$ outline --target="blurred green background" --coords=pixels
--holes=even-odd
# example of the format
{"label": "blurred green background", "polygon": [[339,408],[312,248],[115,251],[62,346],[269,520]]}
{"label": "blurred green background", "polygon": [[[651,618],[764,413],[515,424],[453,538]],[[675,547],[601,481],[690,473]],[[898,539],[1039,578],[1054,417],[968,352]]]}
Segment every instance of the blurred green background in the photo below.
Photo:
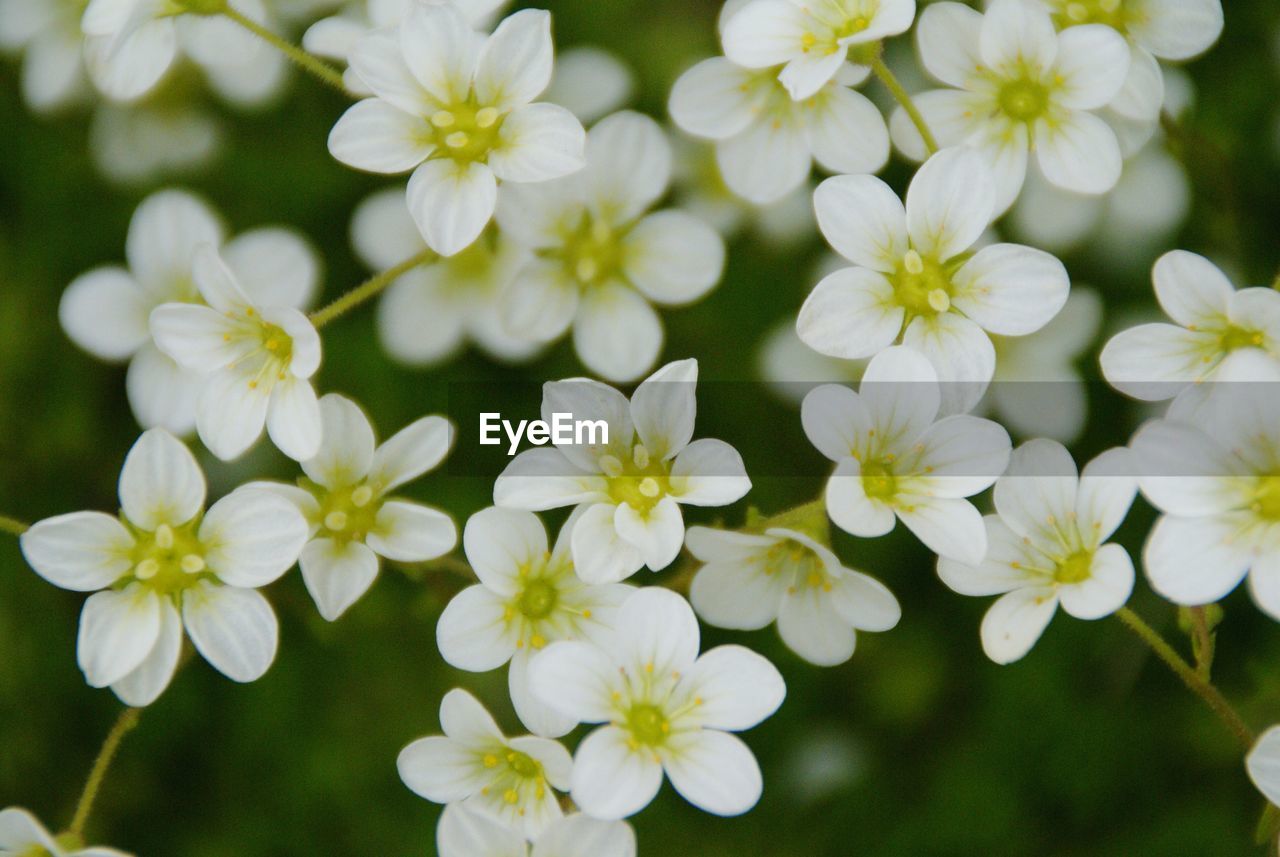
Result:
{"label": "blurred green background", "polygon": [[[723,821],[690,808],[669,789],[634,821],[643,855],[814,857],[853,855],[1247,855],[1262,802],[1245,777],[1238,749],[1209,713],[1115,619],[1088,624],[1060,615],[1024,662],[999,668],[983,657],[976,632],[987,599],[961,598],[938,583],[928,554],[902,528],[880,541],[836,540],[844,561],[886,581],[904,605],[904,620],[889,634],[861,635],[853,661],[834,670],[811,667],[782,647],[772,629],[748,636],[707,630],[705,642],[744,641],[776,661],[790,686],[782,712],[746,736],[763,764],[767,788],[758,809],[743,818]],[[89,838],[144,855],[432,855],[438,808],[412,795],[396,776],[395,755],[410,739],[437,732],[441,694],[457,684],[473,688],[512,733],[519,730],[505,699],[505,671],[477,677],[447,668],[434,648],[435,619],[458,581],[391,567],[349,615],[331,626],[317,615],[295,571],[268,590],[283,626],[279,658],[263,681],[238,687],[195,659],[125,743],[89,826]],[[71,278],[95,265],[120,261],[131,210],[157,184],[123,189],[103,182],[89,159],[85,112],[41,119],[28,113],[17,95],[17,63],[4,63],[0,80],[0,511],[29,521],[78,509],[113,510],[118,469],[138,431],[125,402],[123,368],[105,366],[73,347],[57,324],[57,299]],[[1235,274],[1239,285],[1269,283],[1280,263],[1280,164],[1276,155],[1278,8],[1273,0],[1228,0],[1226,32],[1215,50],[1189,67],[1197,89],[1187,145],[1174,142],[1195,183],[1195,209],[1176,241],[1134,259],[1099,258],[1086,250],[1064,258],[1075,280],[1095,285],[1114,314],[1151,307],[1149,269],[1158,252],[1176,246],[1209,254]],[[73,654],[81,596],[48,586],[25,566],[14,539],[0,535],[0,805],[26,805],[54,828],[66,824],[97,748],[120,708],[113,695],[86,687]],[[323,249],[327,298],[365,278],[346,238],[355,203],[386,182],[342,168],[328,156],[324,139],[345,102],[311,80],[296,77],[277,107],[250,115],[224,112],[228,140],[216,164],[179,184],[205,194],[236,232],[267,223],[291,223]],[[666,312],[666,360],[696,355],[707,381],[754,378],[754,343],[797,308],[815,280],[807,273],[825,250],[819,237],[781,251],[748,235],[733,242],[725,281],[708,299],[691,309]],[[558,47],[595,43],[617,52],[640,76],[636,107],[663,118],[670,84],[692,61],[715,52],[715,0],[551,0]],[[378,349],[369,307],[326,328],[320,389],[352,394],[368,408],[384,437],[423,413],[444,410],[448,380],[538,381],[581,373],[566,343],[523,370],[502,369],[472,354],[431,372],[399,369]],[[700,412],[698,434],[729,439],[753,471],[811,473],[810,477],[758,479],[747,501],[769,513],[813,497],[822,484],[820,459],[804,439],[796,412],[760,393],[721,397]],[[1227,600],[1215,678],[1256,728],[1280,718],[1280,635],[1240,591]],[[488,503],[491,481],[437,472],[405,492],[465,517]],[[293,478],[293,465],[266,446],[230,466],[202,454],[214,497],[253,475]],[[1126,440],[1141,415],[1110,407],[1093,417],[1079,457]],[[1185,649],[1172,610],[1140,580],[1131,605]],[[1120,537],[1136,556],[1153,515],[1140,500]],[[690,522],[741,521],[746,502],[731,510],[695,510]],[[885,176],[900,189],[909,171],[896,161]],[[1084,363],[1095,378],[1097,344]]]}

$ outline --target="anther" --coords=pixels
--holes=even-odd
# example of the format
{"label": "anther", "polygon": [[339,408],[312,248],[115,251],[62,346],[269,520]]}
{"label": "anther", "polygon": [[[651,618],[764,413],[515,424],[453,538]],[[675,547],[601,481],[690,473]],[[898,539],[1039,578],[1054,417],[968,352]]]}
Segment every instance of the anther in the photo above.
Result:
{"label": "anther", "polygon": [[155,576],[158,572],[160,568],[159,562],[153,558],[147,558],[136,565],[134,573],[138,580],[147,580]]}
{"label": "anther", "polygon": [[928,294],[928,300],[929,306],[937,312],[945,312],[950,308],[951,304],[950,297],[944,289],[939,288],[931,290]]}
{"label": "anther", "polygon": [[326,528],[332,531],[340,531],[345,529],[348,524],[348,517],[345,512],[338,511],[334,511],[327,514],[324,519],[324,524]]}
{"label": "anther", "polygon": [[640,483],[638,487],[639,492],[644,496],[651,499],[656,497],[662,492],[658,483],[653,477],[646,477]]}
{"label": "anther", "polygon": [[351,495],[351,503],[358,508],[362,508],[368,505],[373,497],[373,490],[367,485],[361,485],[354,490]]}
{"label": "anther", "polygon": [[498,111],[492,107],[485,107],[478,111],[475,116],[476,125],[480,128],[487,129],[495,124],[499,116]]}
{"label": "anther", "polygon": [[156,546],[164,550],[168,550],[173,547],[175,540],[173,531],[170,525],[166,524],[161,524],[155,532],[155,542]]}
{"label": "anther", "polygon": [[638,444],[633,448],[632,459],[637,468],[643,469],[648,467],[651,461],[649,452],[643,444]]}
{"label": "anther", "polygon": [[464,132],[459,131],[448,135],[445,139],[445,144],[451,148],[461,148],[466,146],[470,141],[469,136]]}
{"label": "anther", "polygon": [[905,270],[909,273],[917,275],[923,273],[924,269],[923,261],[919,253],[914,249],[909,251],[905,254],[903,262]]}
{"label": "anther", "polygon": [[441,110],[431,116],[430,121],[434,127],[443,129],[451,126],[455,124],[456,120],[455,116],[450,112],[446,110]]}
{"label": "anther", "polygon": [[180,566],[183,571],[188,574],[197,574],[201,572],[206,568],[206,564],[204,560],[200,555],[192,553],[184,556],[180,562]]}

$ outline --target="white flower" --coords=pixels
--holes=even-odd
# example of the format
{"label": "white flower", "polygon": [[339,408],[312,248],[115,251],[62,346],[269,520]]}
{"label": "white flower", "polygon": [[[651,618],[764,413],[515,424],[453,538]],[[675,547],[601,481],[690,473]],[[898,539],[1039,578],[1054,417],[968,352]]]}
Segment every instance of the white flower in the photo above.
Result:
{"label": "white flower", "polygon": [[170,102],[161,100],[126,105],[104,102],[94,110],[89,132],[90,153],[100,173],[112,182],[134,186],[152,186],[166,176],[194,172],[211,161],[223,146],[225,129],[221,120],[198,104],[181,100]]}
{"label": "white flower", "polygon": [[561,52],[557,58],[552,80],[544,95],[545,100],[567,108],[584,123],[591,123],[621,108],[631,97],[635,89],[635,80],[631,69],[613,54],[600,48],[589,46],[577,46]]}
{"label": "white flower", "polygon": [[422,738],[405,747],[397,760],[401,778],[413,792],[436,803],[462,802],[469,808],[493,817],[529,838],[535,838],[564,816],[553,789],[564,790],[569,788],[573,763],[568,751],[557,741],[529,736],[507,739],[482,704],[465,690],[455,689],[446,694],[440,706],[440,722],[445,735]]}
{"label": "white flower", "polygon": [[1100,359],[1104,377],[1119,390],[1142,400],[1159,401],[1172,398],[1193,385],[1217,379],[1240,355],[1264,355],[1280,368],[1280,292],[1262,286],[1236,291],[1223,273],[1205,257],[1177,249],[1162,256],[1152,269],[1156,298],[1173,323],[1154,323],[1139,325],[1115,335],[1103,349]]}
{"label": "white flower", "polygon": [[99,847],[79,847],[79,837],[74,837],[75,844],[69,844],[61,837],[55,837],[28,811],[14,806],[0,811],[0,857],[72,857],[128,857],[130,856],[113,848]]}
{"label": "white flower", "polygon": [[[233,101],[256,102],[272,94],[283,79],[285,60],[265,43],[222,15],[188,12],[189,8],[201,5],[197,0],[89,0],[80,24],[85,36],[84,58],[91,80],[110,99],[132,101],[152,90],[182,53],[200,67],[216,90]],[[229,0],[239,12],[269,28],[273,25],[261,0]]]}
{"label": "white flower", "polygon": [[603,821],[581,814],[567,816],[554,822],[534,840],[531,851],[522,834],[460,804],[451,804],[443,811],[437,830],[437,847],[440,857],[637,857],[635,834],[628,823],[618,821]]}
{"label": "white flower", "polygon": [[549,12],[525,9],[508,18],[487,38],[477,34],[454,5],[416,4],[397,30],[378,30],[361,39],[351,53],[351,67],[377,95],[353,105],[337,123],[328,140],[333,157],[358,169],[391,174],[413,170],[406,194],[411,213],[431,249],[449,257],[474,242],[491,218],[496,204],[498,183],[540,182],[570,174],[583,166],[584,131],[576,118],[564,108],[546,103],[530,104],[549,84],[553,62]]}
{"label": "white flower", "polygon": [[915,17],[915,0],[753,0],[731,15],[723,26],[723,42],[726,55],[737,64],[749,68],[766,68],[785,65],[778,76],[793,98],[800,100],[810,97],[836,75],[847,59],[859,62],[855,46],[871,44],[906,31]]}
{"label": "white flower", "polygon": [[321,353],[319,334],[304,314],[288,305],[262,302],[250,297],[211,244],[200,245],[192,260],[192,279],[207,305],[168,302],[151,311],[150,327],[158,348],[185,369],[204,374],[197,404],[197,429],[202,442],[218,457],[228,461],[240,455],[257,441],[265,425],[275,445],[299,462],[317,455],[321,441],[320,409],[310,379],[320,365]]}
{"label": "white flower", "polygon": [[720,279],[726,256],[722,239],[709,225],[677,209],[645,214],[667,192],[672,166],[671,148],[656,121],[628,110],[600,121],[588,134],[585,171],[560,181],[505,189],[497,211],[502,231],[535,255],[503,292],[501,313],[509,330],[542,342],[553,341],[572,326],[575,350],[587,369],[611,381],[633,381],[652,367],[662,347],[662,322],[651,304],[684,305],[702,298]]}
{"label": "white flower", "polygon": [[[1138,463],[1139,484],[1146,498],[1162,512],[1144,548],[1144,568],[1155,591],[1179,605],[1201,605],[1221,600],[1248,575],[1250,591],[1259,608],[1280,621],[1280,399],[1272,393],[1279,378],[1269,358],[1253,355],[1241,360],[1242,377],[1248,379],[1272,372],[1261,393],[1253,383],[1225,381],[1212,392],[1207,407],[1196,408],[1192,417],[1178,401],[1170,409],[1170,418],[1146,424],[1130,442]],[[1257,361],[1268,366],[1244,366]]]}
{"label": "white flower", "polygon": [[900,346],[887,349],[870,361],[857,394],[844,386],[826,385],[809,392],[801,408],[805,433],[818,450],[837,465],[824,494],[830,518],[842,529],[859,537],[876,537],[890,532],[899,518],[928,548],[941,556],[977,565],[987,553],[987,539],[981,516],[967,498],[989,487],[1005,469],[1011,451],[1008,433],[996,423],[967,415],[954,415],[935,421],[941,401],[936,374],[926,359],[912,349]]}
{"label": "white flower", "polygon": [[889,159],[889,134],[879,110],[865,97],[835,78],[803,101],[794,101],[772,70],[746,69],[718,56],[704,61],[682,74],[673,88],[669,108],[675,123],[690,134],[716,141],[717,163],[727,185],[735,193],[758,205],[775,202],[802,185],[808,179],[814,159],[826,170],[836,173],[864,174],[878,172]]}
{"label": "white flower", "polygon": [[776,324],[765,337],[759,348],[757,359],[760,374],[776,395],[788,404],[798,407],[811,389],[824,383],[852,383],[860,380],[867,364],[865,359],[853,360],[830,357],[820,354],[804,344],[797,334],[795,317],[790,317]]}
{"label": "white flower", "polygon": [[302,308],[310,302],[319,281],[318,263],[311,247],[296,233],[280,228],[257,229],[223,243],[225,230],[218,216],[200,199],[182,191],[164,190],[147,197],[137,208],[130,223],[125,249],[128,267],[104,266],[83,274],[68,286],[59,306],[59,319],[68,336],[83,349],[103,360],[130,361],[126,388],[135,417],[144,428],[163,427],[178,435],[189,434],[195,427],[200,375],[179,365],[154,344],[149,319],[154,308],[167,303],[205,304],[193,278],[193,258],[201,245],[221,245],[222,254],[238,280],[253,298],[266,304]]}
{"label": "white flower", "polygon": [[984,651],[995,663],[1006,664],[1022,658],[1040,637],[1059,605],[1075,618],[1090,620],[1110,615],[1125,605],[1134,585],[1134,564],[1121,545],[1105,543],[1127,514],[1138,489],[1127,449],[1111,449],[1091,461],[1079,476],[1070,453],[1056,441],[1037,439],[1020,446],[1013,454],[1008,471],[995,482],[994,497],[997,514],[984,517],[989,548],[985,560],[976,564],[940,558],[936,570],[945,584],[960,594],[974,596],[1001,595],[982,620],[981,635]]}
{"label": "white flower", "polygon": [[301,552],[300,565],[304,582],[323,618],[334,622],[370,589],[379,571],[379,557],[406,563],[429,561],[450,552],[457,541],[456,527],[448,515],[433,508],[388,496],[396,489],[435,468],[447,456],[453,440],[453,426],[439,415],[420,418],[378,446],[370,419],[353,401],[336,394],[328,394],[319,400],[323,440],[317,455],[300,463],[307,478],[298,487],[264,483],[293,501],[308,520],[312,536]]}
{"label": "white flower", "polygon": [[486,672],[509,663],[509,691],[520,721],[534,733],[554,738],[568,733],[578,722],[541,703],[529,690],[528,669],[530,658],[552,642],[576,639],[595,640],[612,629],[617,609],[632,588],[621,584],[586,584],[575,575],[570,552],[570,535],[575,522],[572,517],[561,530],[553,550],[549,551],[545,528],[534,513],[491,507],[473,515],[465,526],[464,543],[467,559],[481,582],[455,595],[440,616],[436,637],[443,659],[454,667],[475,672]]}
{"label": "white flower", "polygon": [[1056,24],[1061,28],[1087,24],[1098,24],[1112,27],[1128,41],[1131,53],[1130,69],[1123,88],[1108,107],[1130,119],[1151,120],[1158,118],[1164,94],[1164,82],[1158,59],[1181,61],[1190,59],[1208,49],[1219,37],[1223,28],[1223,12],[1220,0],[1077,0],[1042,0],[1052,13]]}
{"label": "white flower", "polygon": [[995,376],[989,392],[992,408],[1011,431],[1026,437],[1047,437],[1066,443],[1072,443],[1085,429],[1088,410],[1088,390],[1076,363],[1094,341],[1101,325],[1103,312],[1102,302],[1096,292],[1076,286],[1059,313],[1038,332],[1029,336],[992,338],[997,355]]}
{"label": "white flower", "polygon": [[179,657],[184,626],[196,648],[209,663],[236,682],[251,682],[263,676],[276,655],[278,624],[267,600],[255,590],[278,579],[296,562],[307,536],[307,523],[293,505],[267,491],[245,486],[224,497],[205,512],[206,481],[190,450],[161,428],[143,433],[126,458],[119,482],[120,518],[97,512],[79,512],[39,521],[20,537],[24,556],[40,576],[62,589],[95,593],[84,604],[80,625],[77,659],[92,687],[110,687],[128,706],[146,706],[155,700],[169,684]]}
{"label": "white flower", "polygon": [[[510,362],[530,358],[540,347],[508,332],[499,315],[499,299],[503,287],[514,279],[524,261],[523,252],[491,227],[463,252],[416,267],[398,278],[387,290],[377,308],[377,328],[382,345],[393,358],[409,366],[435,365],[460,349],[469,338],[490,355]],[[409,213],[402,190],[392,189],[376,193],[358,206],[351,224],[352,241],[360,258],[374,270],[386,270],[428,249]]]}
{"label": "white flower", "polygon": [[855,650],[855,630],[884,631],[896,626],[902,612],[892,593],[880,582],[860,572],[845,568],[829,547],[806,533],[783,527],[771,527],[761,532],[737,532],[692,526],[687,533],[688,549],[703,565],[693,579],[689,598],[700,616],[712,626],[742,630],[756,630],[776,621],[784,643],[804,659],[823,667],[847,662]]}
{"label": "white flower", "polygon": [[[1071,27],[1057,34],[1048,11],[1034,0],[995,0],[984,15],[957,2],[934,3],[922,13],[917,33],[921,58],[928,72],[952,88],[925,92],[914,99],[936,140],[943,146],[965,143],[979,150],[993,171],[996,186],[995,213],[1003,212],[1013,203],[1023,183],[1030,149],[1035,151],[1040,169],[1052,184],[1082,193],[1099,194],[1113,188],[1121,173],[1121,150],[1115,134],[1103,120],[1089,112],[1106,106],[1123,87],[1129,67],[1129,47],[1112,28],[1095,24]],[[904,154],[918,160],[925,156],[925,145],[906,113],[901,108],[894,113],[890,125],[894,140]]]}
{"label": "white flower", "polygon": [[1272,726],[1260,735],[1246,758],[1246,768],[1250,779],[1271,804],[1280,806],[1280,726]]}
{"label": "white flower", "polygon": [[552,645],[532,661],[531,678],[534,690],[548,704],[584,722],[607,724],[583,738],[575,754],[571,796],[584,813],[602,819],[621,819],[642,810],[657,795],[665,772],[678,792],[692,804],[719,816],[744,814],[758,801],[762,790],[762,776],[750,748],[732,733],[752,728],[777,710],[786,695],[783,679],[771,662],[742,646],[722,645],[699,656],[700,635],[697,620],[686,600],[668,590],[652,586],[633,593],[621,607],[614,635],[603,648],[582,642],[561,642]]}
{"label": "white flower", "polygon": [[572,530],[571,550],[577,575],[589,583],[619,582],[645,566],[655,571],[672,563],[683,545],[685,530],[680,505],[725,506],[743,497],[751,487],[741,457],[728,443],[714,439],[691,440],[695,424],[697,361],[690,359],[666,365],[639,385],[630,402],[614,388],[584,378],[544,384],[542,419],[550,421],[554,413],[572,413],[576,421],[605,421],[608,425],[607,443],[597,434],[594,442],[528,450],[517,456],[498,478],[494,487],[494,501],[497,506],[535,511],[571,505],[586,506]]}
{"label": "white flower", "polygon": [[82,36],[80,28],[82,4],[77,0],[0,0],[0,51],[23,54],[21,88],[24,100],[31,109],[40,112],[52,112],[78,100],[85,92],[87,82],[82,59]]}
{"label": "white flower", "polygon": [[905,206],[884,182],[872,176],[841,176],[826,180],[814,195],[819,225],[830,245],[856,266],[835,272],[816,286],[800,311],[796,330],[807,345],[826,355],[845,358],[870,357],[898,341],[927,356],[944,386],[944,405],[951,411],[969,410],[980,398],[995,369],[995,351],[988,333],[1019,337],[1039,330],[1061,309],[1069,293],[1069,278],[1061,262],[1045,252],[1015,244],[994,244],[969,254],[991,220],[994,202],[991,175],[978,154],[966,147],[941,151],[920,168],[907,191]]}

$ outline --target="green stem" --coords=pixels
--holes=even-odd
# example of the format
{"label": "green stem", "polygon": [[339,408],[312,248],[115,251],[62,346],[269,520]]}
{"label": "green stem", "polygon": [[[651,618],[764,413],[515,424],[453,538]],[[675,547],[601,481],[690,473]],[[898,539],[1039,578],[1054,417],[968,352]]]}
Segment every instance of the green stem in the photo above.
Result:
{"label": "green stem", "polygon": [[337,69],[276,34],[262,25],[246,16],[228,4],[220,10],[222,15],[252,33],[278,50],[299,67],[324,83],[346,94],[347,92],[342,73]]}
{"label": "green stem", "polygon": [[1211,677],[1211,671],[1215,645],[1213,634],[1209,627],[1205,609],[1202,605],[1190,608],[1195,643],[1196,671],[1205,681],[1209,681]]}
{"label": "green stem", "polygon": [[416,267],[437,258],[437,254],[427,249],[388,270],[376,275],[310,315],[311,322],[318,329],[343,315],[352,309],[376,296],[400,276]]}
{"label": "green stem", "polygon": [[104,741],[92,768],[76,807],[68,833],[81,838],[104,779],[124,737],[137,726],[142,709],[136,708],[127,708],[122,712]]}
{"label": "green stem", "polygon": [[1254,739],[1253,733],[1237,712],[1214,685],[1202,677],[1200,673],[1183,659],[1163,637],[1127,606],[1116,613],[1117,617],[1151,648],[1156,655],[1179,677],[1188,688],[1203,700],[1246,749],[1252,746]]}
{"label": "green stem", "polygon": [[5,532],[17,536],[21,536],[30,526],[12,517],[0,515],[0,532]]}
{"label": "green stem", "polygon": [[939,147],[923,116],[909,94],[883,60],[882,56],[877,55],[871,59],[870,65],[875,75],[889,90],[893,96],[904,109],[919,133],[930,155],[938,153]]}

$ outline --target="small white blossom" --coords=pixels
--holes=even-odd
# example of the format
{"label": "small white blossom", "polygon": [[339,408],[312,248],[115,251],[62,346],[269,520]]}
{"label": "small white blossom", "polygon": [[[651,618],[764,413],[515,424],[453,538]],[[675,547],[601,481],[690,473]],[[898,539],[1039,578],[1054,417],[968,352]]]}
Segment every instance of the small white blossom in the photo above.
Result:
{"label": "small white blossom", "polygon": [[1271,804],[1280,806],[1280,726],[1272,726],[1260,735],[1246,758],[1246,768],[1250,779]]}
{"label": "small white blossom", "polygon": [[575,575],[570,550],[573,517],[562,527],[553,550],[548,550],[546,530],[535,514],[529,512],[491,507],[473,515],[465,525],[464,542],[467,558],[481,582],[454,596],[441,615],[436,634],[442,658],[456,668],[482,673],[509,664],[509,690],[513,705],[523,724],[534,733],[554,738],[568,733],[577,723],[540,702],[529,690],[528,669],[530,658],[552,642],[576,639],[597,640],[612,629],[618,607],[632,589],[622,584],[586,584]]}
{"label": "small white blossom", "polygon": [[603,821],[581,814],[570,815],[554,822],[533,841],[531,850],[522,834],[480,813],[472,811],[463,804],[451,804],[443,811],[437,830],[437,847],[440,857],[636,857],[637,852],[635,835],[629,824],[619,821]]}
{"label": "small white blossom", "polygon": [[646,213],[668,188],[673,161],[670,146],[656,121],[629,110],[604,119],[589,132],[586,148],[586,169],[560,181],[506,188],[498,207],[498,221],[504,233],[531,251],[533,257],[503,292],[501,309],[507,329],[543,343],[559,338],[572,326],[575,350],[586,367],[609,381],[633,381],[654,366],[663,342],[662,322],[651,304],[684,305],[700,299],[720,280],[725,260],[724,242],[708,224],[677,209]]}
{"label": "small white blossom", "polygon": [[1196,384],[1215,380],[1242,355],[1267,357],[1280,369],[1280,292],[1263,286],[1236,291],[1225,275],[1207,258],[1177,249],[1162,256],[1154,266],[1152,275],[1157,300],[1173,323],[1153,323],[1136,326],[1114,336],[1103,349],[1100,359],[1104,377],[1119,390],[1142,400],[1159,401],[1172,398]]}
{"label": "small white blossom", "polygon": [[633,72],[625,63],[608,51],[592,46],[577,46],[559,53],[550,85],[544,94],[544,100],[567,108],[585,124],[592,123],[624,106],[634,93],[636,84]]}
{"label": "small white blossom", "polygon": [[[528,359],[541,347],[508,331],[499,314],[501,290],[516,277],[524,261],[524,253],[492,226],[466,249],[456,255],[420,265],[400,276],[386,291],[377,308],[377,328],[381,344],[392,357],[409,366],[436,365],[458,351],[469,338],[497,360],[514,361]],[[408,211],[403,190],[393,189],[376,193],[357,207],[351,225],[352,241],[359,257],[374,270],[386,270],[428,249]]]}
{"label": "small white blossom", "polygon": [[123,105],[107,102],[100,104],[94,111],[89,130],[90,153],[100,173],[114,183],[131,186],[148,187],[167,177],[196,173],[219,153],[224,143],[225,129],[222,120],[199,104],[184,100],[155,99],[133,104]]}
{"label": "small white blossom", "polygon": [[989,171],[975,151],[962,147],[941,151],[920,168],[907,191],[905,206],[883,180],[870,176],[841,176],[826,180],[814,194],[818,221],[827,242],[855,266],[834,272],[815,287],[800,311],[796,329],[807,345],[824,354],[844,358],[870,357],[898,341],[928,357],[943,384],[947,410],[968,410],[977,402],[995,370],[995,351],[989,335],[1024,336],[1042,328],[1064,306],[1070,287],[1066,269],[1056,258],[1040,250],[1013,244],[994,244],[970,253],[994,215],[994,189]]}
{"label": "small white blossom", "polygon": [[200,438],[213,453],[224,460],[235,459],[257,441],[265,425],[272,440],[284,453],[301,462],[316,455],[321,444],[321,421],[317,397],[309,380],[320,366],[321,348],[318,332],[305,315],[291,306],[262,302],[248,294],[211,244],[197,248],[192,263],[192,278],[206,304],[166,303],[151,311],[150,326],[158,348],[185,369],[203,374],[195,418]]}
{"label": "small white blossom", "polygon": [[680,505],[721,506],[736,502],[751,488],[738,451],[723,441],[705,438],[691,442],[696,414],[697,361],[691,359],[668,364],[639,385],[630,401],[610,386],[582,378],[544,384],[542,419],[550,421],[555,413],[571,413],[579,421],[603,421],[608,424],[607,444],[598,433],[593,442],[527,450],[516,457],[499,476],[494,487],[494,503],[499,506],[536,511],[565,506],[586,506],[572,530],[571,550],[577,575],[591,584],[621,581],[645,566],[657,571],[673,562],[684,542],[685,528]]}
{"label": "small white blossom", "polygon": [[546,103],[530,103],[549,85],[553,63],[549,12],[526,9],[509,17],[487,38],[477,34],[455,6],[424,3],[415,5],[398,29],[376,31],[361,39],[351,53],[351,67],[377,96],[357,103],[342,116],[328,138],[332,156],[354,168],[393,174],[413,171],[406,194],[411,213],[431,249],[451,257],[473,242],[493,216],[499,183],[541,182],[570,174],[583,166],[584,131],[579,121],[565,108]]}
{"label": "small white blossom", "polygon": [[855,651],[855,630],[887,631],[896,625],[902,612],[892,593],[880,582],[860,572],[844,567],[829,547],[804,532],[775,526],[760,532],[736,532],[693,526],[687,533],[688,549],[702,564],[691,585],[690,600],[700,616],[712,626],[742,630],[756,630],[776,621],[783,642],[801,657],[822,667],[845,663]]}
{"label": "small white blossom", "polygon": [[277,580],[296,562],[307,537],[307,523],[292,504],[269,492],[247,485],[222,498],[205,512],[206,482],[190,450],[163,429],[144,432],[127,456],[119,481],[120,518],[97,512],[79,512],[39,521],[20,537],[24,556],[39,575],[60,588],[95,593],[85,602],[80,623],[77,658],[90,686],[111,688],[122,701],[133,706],[150,705],[169,684],[179,657],[184,629],[207,662],[236,682],[250,682],[262,677],[275,657],[278,635],[277,620],[267,600],[255,590]]}
{"label": "small white blossom", "polygon": [[977,565],[987,553],[987,539],[981,515],[967,498],[989,487],[1005,469],[1011,450],[1007,432],[995,422],[959,414],[937,420],[941,399],[936,374],[927,360],[912,349],[898,345],[880,353],[868,365],[858,393],[836,384],[819,387],[808,394],[802,406],[802,424],[811,443],[837,466],[826,487],[826,505],[831,519],[844,530],[859,537],[876,537],[889,533],[899,518],[929,549],[942,556]]}
{"label": "small white blossom", "polygon": [[848,59],[858,63],[857,46],[873,44],[906,31],[915,17],[916,0],[752,0],[725,20],[723,41],[726,55],[737,64],[749,68],[783,67],[778,76],[793,98],[800,100],[810,97],[835,76]]}
{"label": "small white blossom", "polygon": [[507,739],[483,705],[465,690],[455,689],[446,694],[440,706],[440,722],[444,735],[422,738],[405,747],[397,760],[401,778],[413,792],[433,802],[447,804],[462,802],[464,806],[491,817],[528,838],[536,838],[564,816],[554,790],[569,789],[573,762],[567,750],[557,741],[530,736]]}
{"label": "small white blossom", "polygon": [[55,837],[28,811],[14,806],[0,811],[0,857],[131,857],[123,852],[108,847],[79,847],[78,836],[70,837],[76,844],[70,844],[62,837]]}
{"label": "small white blossom", "polygon": [[308,520],[312,536],[301,552],[300,565],[304,582],[323,618],[334,622],[370,589],[379,571],[380,557],[404,563],[424,562],[445,555],[457,542],[456,527],[448,515],[436,509],[390,496],[394,490],[437,467],[449,452],[453,438],[453,426],[439,415],[420,418],[378,446],[370,419],[353,401],[336,394],[328,394],[319,401],[323,440],[317,455],[300,463],[306,476],[299,487],[261,482],[292,500]]}
{"label": "small white blossom", "polygon": [[1076,618],[1090,620],[1110,615],[1125,605],[1134,585],[1134,566],[1122,545],[1105,543],[1123,521],[1137,492],[1137,485],[1126,449],[1113,449],[1097,457],[1078,475],[1071,454],[1056,441],[1037,439],[1024,444],[1014,452],[1008,471],[995,482],[994,497],[997,514],[984,517],[989,552],[979,565],[940,558],[936,569],[943,582],[959,594],[974,596],[1000,595],[982,621],[981,636],[984,651],[995,663],[1006,664],[1022,658],[1040,637],[1059,606]]}
{"label": "small white blossom", "polygon": [[80,27],[83,5],[79,0],[0,0],[0,51],[22,54],[21,90],[24,101],[32,110],[43,113],[53,112],[77,101],[85,94],[87,83],[82,57],[83,38]]}
{"label": "small white blossom", "polygon": [[[1098,194],[1111,190],[1121,174],[1121,150],[1114,131],[1091,111],[1105,107],[1123,87],[1129,67],[1129,46],[1111,27],[1094,24],[1071,27],[1058,34],[1047,9],[1034,0],[995,0],[984,14],[956,2],[936,2],[923,11],[917,33],[921,60],[932,75],[952,88],[928,91],[913,98],[940,146],[966,144],[980,151],[993,172],[996,188],[995,213],[1003,212],[1012,204],[1023,184],[1030,151],[1034,151],[1043,174],[1055,185],[1081,193]],[[905,154],[919,161],[925,157],[925,144],[904,110],[894,112],[890,125],[894,141]]]}
{"label": "small white blossom", "polygon": [[633,593],[619,611],[616,634],[602,647],[583,642],[559,642],[547,648],[531,663],[532,688],[546,703],[583,722],[607,724],[585,737],[576,750],[570,796],[585,813],[600,819],[621,819],[640,811],[658,794],[664,772],[684,799],[708,812],[724,816],[740,815],[756,804],[762,791],[762,776],[751,749],[732,733],[752,728],[778,710],[786,693],[782,677],[768,660],[742,646],[722,645],[699,656],[700,634],[694,611],[682,597],[668,590],[652,586]]}
{"label": "small white blossom", "polygon": [[135,416],[143,428],[162,427],[182,436],[195,429],[200,374],[182,367],[156,346],[149,319],[154,308],[169,303],[205,304],[192,274],[196,250],[204,245],[220,246],[224,259],[248,294],[263,304],[301,308],[308,304],[316,290],[320,273],[315,253],[302,236],[279,227],[256,229],[224,243],[225,230],[218,216],[200,199],[184,191],[164,190],[147,197],[137,208],[130,223],[126,245],[127,267],[103,266],[79,276],[64,292],[59,309],[60,324],[75,343],[101,360],[128,361],[127,394]]}

